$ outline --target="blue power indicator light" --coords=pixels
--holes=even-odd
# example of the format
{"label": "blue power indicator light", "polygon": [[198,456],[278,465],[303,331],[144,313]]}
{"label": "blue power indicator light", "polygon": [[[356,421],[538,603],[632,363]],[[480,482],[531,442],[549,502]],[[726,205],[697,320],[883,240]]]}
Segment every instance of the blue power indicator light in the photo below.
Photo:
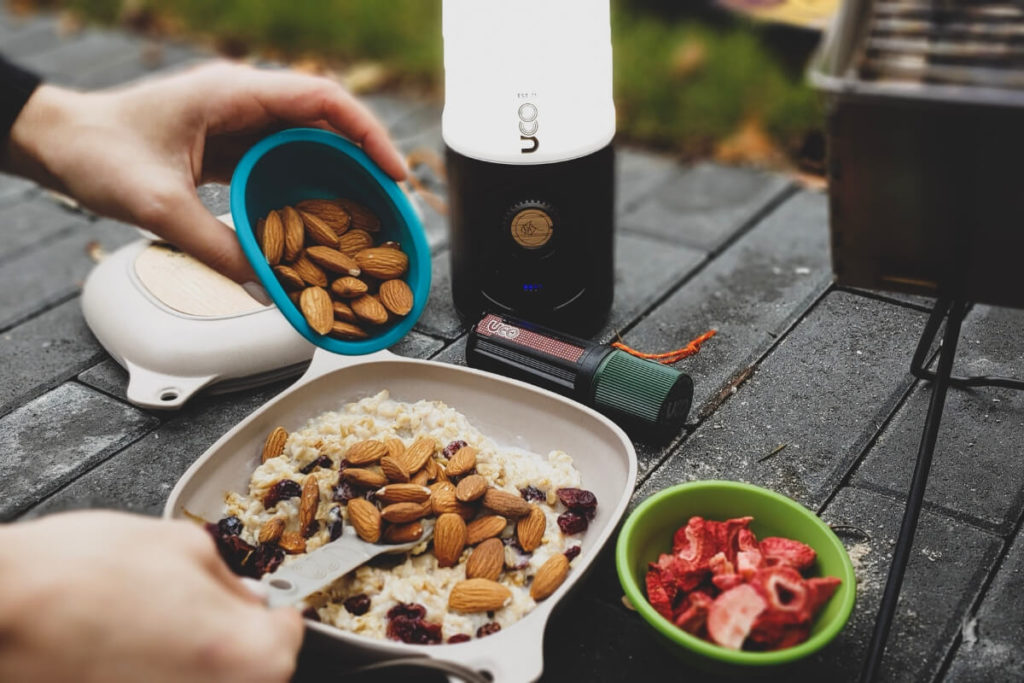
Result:
{"label": "blue power indicator light", "polygon": [[531,293],[536,293],[541,291],[543,287],[543,284],[531,283],[526,283],[522,285],[522,287],[524,292]]}

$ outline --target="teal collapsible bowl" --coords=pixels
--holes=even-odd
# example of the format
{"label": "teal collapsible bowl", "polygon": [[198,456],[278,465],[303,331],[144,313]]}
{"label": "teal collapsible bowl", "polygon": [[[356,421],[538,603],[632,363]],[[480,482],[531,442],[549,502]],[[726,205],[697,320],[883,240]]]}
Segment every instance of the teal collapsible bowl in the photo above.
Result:
{"label": "teal collapsible bowl", "polygon": [[[358,146],[336,134],[319,129],[295,128],[270,135],[249,149],[238,164],[231,180],[230,195],[231,213],[242,249],[265,289],[292,326],[310,342],[331,352],[347,355],[369,354],[391,346],[411,330],[426,305],[431,283],[430,254],[420,219],[408,198],[396,182],[380,169]],[[400,243],[409,260],[409,270],[405,278],[414,295],[414,306],[409,314],[372,331],[369,340],[348,341],[318,334],[309,326],[301,312],[292,302],[264,258],[254,232],[256,222],[270,211],[313,198],[348,198],[367,206],[381,219],[382,229],[375,237],[382,241],[392,240]]]}

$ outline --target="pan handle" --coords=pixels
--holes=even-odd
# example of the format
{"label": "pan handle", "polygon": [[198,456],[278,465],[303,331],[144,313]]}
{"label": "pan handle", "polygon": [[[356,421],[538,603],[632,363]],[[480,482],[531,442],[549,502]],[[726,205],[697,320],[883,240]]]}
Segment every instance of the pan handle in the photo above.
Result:
{"label": "pan handle", "polygon": [[368,681],[373,679],[373,675],[383,670],[401,669],[420,670],[430,670],[446,674],[466,683],[491,683],[491,679],[480,673],[460,664],[454,662],[424,657],[408,657],[396,659],[386,660],[346,670],[344,676],[344,681],[355,683],[362,680]]}
{"label": "pan handle", "polygon": [[350,366],[374,361],[392,359],[398,357],[387,349],[364,355],[343,355],[317,348],[306,371],[296,382],[294,386],[297,387],[308,383],[322,376],[339,369]]}

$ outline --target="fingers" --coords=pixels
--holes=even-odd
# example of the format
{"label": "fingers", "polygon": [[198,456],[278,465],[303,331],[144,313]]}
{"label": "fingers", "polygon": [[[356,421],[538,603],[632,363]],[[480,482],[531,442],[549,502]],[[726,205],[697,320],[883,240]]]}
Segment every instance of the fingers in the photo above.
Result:
{"label": "fingers", "polygon": [[[407,172],[405,162],[383,126],[367,108],[337,83],[328,79],[283,71],[265,71],[237,67],[230,83],[222,82],[229,78],[226,71],[212,70],[209,75],[211,81],[221,81],[213,90],[215,96],[211,99],[208,124],[211,133],[224,132],[242,132],[246,126],[265,125],[273,120],[302,125],[312,125],[320,121],[362,146],[367,153],[387,173],[396,180],[405,179]],[[255,112],[248,107],[255,107],[259,110]]]}
{"label": "fingers", "polygon": [[213,217],[203,205],[195,193],[183,190],[162,199],[156,198],[138,222],[140,226],[157,234],[213,269],[239,283],[256,282],[257,278],[242,251],[234,231]]}

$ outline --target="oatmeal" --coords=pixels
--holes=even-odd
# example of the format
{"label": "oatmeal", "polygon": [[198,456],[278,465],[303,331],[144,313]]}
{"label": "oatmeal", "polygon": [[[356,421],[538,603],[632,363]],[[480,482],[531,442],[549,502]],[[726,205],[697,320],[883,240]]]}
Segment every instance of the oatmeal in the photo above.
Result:
{"label": "oatmeal", "polygon": [[569,570],[598,501],[581,487],[581,476],[568,453],[556,450],[545,455],[499,446],[453,409],[438,401],[398,402],[385,391],[315,417],[290,435],[279,427],[268,437],[261,464],[251,476],[248,492],[226,495],[226,516],[233,533],[223,533],[224,521],[211,528],[226,559],[236,572],[259,576],[344,534],[357,534],[364,540],[381,543],[415,541],[433,527],[434,535],[403,555],[383,556],[337,580],[326,592],[308,598],[307,616],[362,636],[416,643],[458,642],[489,635],[518,621],[559,586]]}

